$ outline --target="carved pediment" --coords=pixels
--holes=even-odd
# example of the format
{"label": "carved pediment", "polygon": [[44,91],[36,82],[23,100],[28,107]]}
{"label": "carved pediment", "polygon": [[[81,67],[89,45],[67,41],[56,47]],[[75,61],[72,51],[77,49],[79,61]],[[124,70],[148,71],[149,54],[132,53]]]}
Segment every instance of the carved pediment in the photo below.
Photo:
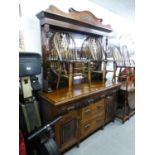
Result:
{"label": "carved pediment", "polygon": [[103,20],[99,18],[97,18],[94,14],[89,11],[76,11],[75,9],[71,8],[69,9],[69,13],[66,13],[60,10],[56,7],[54,5],[50,5],[48,9],[46,9],[46,13],[47,12],[58,15],[64,17],[75,20],[85,23],[92,25],[95,25],[102,28],[106,28],[110,30],[112,30],[111,25],[107,24],[109,25],[102,24],[102,22]]}

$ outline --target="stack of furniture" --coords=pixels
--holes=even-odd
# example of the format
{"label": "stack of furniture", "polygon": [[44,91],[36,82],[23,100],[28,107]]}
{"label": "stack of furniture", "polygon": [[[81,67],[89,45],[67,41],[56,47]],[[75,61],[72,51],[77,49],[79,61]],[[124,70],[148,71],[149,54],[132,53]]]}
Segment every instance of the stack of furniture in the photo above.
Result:
{"label": "stack of furniture", "polygon": [[[112,32],[110,25],[102,25],[102,19],[97,18],[90,11],[76,11],[73,9],[69,9],[69,13],[65,13],[58,9],[54,6],[50,6],[48,9],[37,14],[37,16],[40,20],[41,29],[42,45],[43,67],[43,71],[44,91],[40,92],[40,96],[41,106],[40,104],[41,112],[42,122],[46,124],[56,117],[60,116],[63,118],[54,125],[55,139],[59,147],[61,152],[63,152],[75,144],[79,145],[79,142],[98,129],[103,127],[109,122],[114,120],[116,112],[117,102],[117,93],[121,85],[121,83],[116,82],[106,83],[106,72],[105,62],[107,61],[104,55],[103,41],[108,38],[109,33]],[[91,78],[97,73],[101,75],[102,79],[97,81]],[[80,74],[79,78],[74,78],[77,73]],[[76,80],[82,78],[84,80],[78,80],[81,82],[76,82]]]}
{"label": "stack of furniture", "polygon": [[118,99],[117,97],[118,102],[117,107],[117,112],[116,117],[122,119],[122,123],[123,123],[131,117],[135,112],[135,65],[134,61],[130,59],[130,55],[127,46],[118,46],[114,45],[110,47],[114,60],[115,80],[121,82],[122,84],[118,93]]}
{"label": "stack of furniture", "polygon": [[[82,76],[83,77],[87,76],[88,80],[89,84],[90,83],[89,68],[89,60],[87,59],[83,60],[79,58],[77,52],[76,48],[76,44],[72,36],[69,32],[64,32],[56,31],[52,36],[49,43],[50,43],[50,52],[49,56],[48,56],[51,63],[51,69],[58,77],[57,84],[56,88],[58,88],[60,83],[60,79],[63,77],[67,78],[68,80],[68,85],[69,89],[71,89],[73,84],[74,78],[74,77],[78,76]],[[86,70],[87,67],[87,72]]]}

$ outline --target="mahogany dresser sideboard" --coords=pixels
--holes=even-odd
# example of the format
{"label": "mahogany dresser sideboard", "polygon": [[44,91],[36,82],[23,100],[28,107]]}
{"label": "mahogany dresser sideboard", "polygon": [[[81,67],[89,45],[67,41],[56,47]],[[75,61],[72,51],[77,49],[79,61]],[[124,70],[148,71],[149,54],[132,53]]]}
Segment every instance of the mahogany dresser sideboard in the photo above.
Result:
{"label": "mahogany dresser sideboard", "polygon": [[43,121],[45,124],[49,122],[54,118],[58,116],[62,116],[62,119],[54,126],[55,132],[55,137],[56,141],[59,146],[61,151],[68,149],[71,145],[77,144],[84,138],[90,134],[94,131],[102,127],[107,123],[114,120],[115,116],[116,104],[116,98],[117,92],[121,84],[117,83],[118,84],[105,85],[100,82],[90,84],[92,85],[90,86],[87,84],[83,84],[75,86],[71,91],[68,91],[68,88],[62,88],[50,93],[44,92],[40,92],[41,104],[41,109],[42,113],[41,114]]}
{"label": "mahogany dresser sideboard", "polygon": [[[68,13],[63,12],[54,6],[50,6],[48,9],[37,14],[37,16],[40,20],[42,44],[43,70],[43,87],[44,91],[39,93],[40,99],[40,105],[42,122],[46,124],[56,117],[62,115],[62,119],[54,125],[55,139],[59,147],[61,152],[63,152],[67,149],[75,144],[78,145],[81,140],[85,138],[99,128],[103,128],[105,124],[111,121],[115,118],[117,92],[122,84],[114,82],[108,83],[107,84],[104,70],[106,66],[102,67],[107,61],[102,60],[103,58],[103,46],[108,44],[104,43],[108,38],[109,33],[113,31],[110,25],[102,25],[102,19],[95,17],[90,11],[77,11],[71,8]],[[100,64],[101,72],[96,71],[103,80],[91,80],[90,68],[84,72],[89,74],[81,74],[81,76],[85,75],[88,76],[88,81],[84,77],[82,82],[78,83],[73,80],[73,67],[75,68],[77,61],[83,65],[87,66],[87,58],[92,59],[91,64],[96,64],[93,66]],[[92,50],[86,59],[81,59],[81,52],[86,51],[83,55],[89,52],[88,49]],[[101,56],[96,56],[91,52],[95,49],[101,49],[100,52]],[[90,45],[97,45],[94,49],[89,47],[87,43]],[[65,75],[66,77],[61,78],[61,75]],[[71,42],[72,47],[67,44]],[[66,81],[69,83],[67,88]],[[76,55],[72,55],[75,51]],[[100,58],[99,62],[97,58]],[[69,73],[67,70],[69,67]],[[80,73],[78,69],[77,73]]]}

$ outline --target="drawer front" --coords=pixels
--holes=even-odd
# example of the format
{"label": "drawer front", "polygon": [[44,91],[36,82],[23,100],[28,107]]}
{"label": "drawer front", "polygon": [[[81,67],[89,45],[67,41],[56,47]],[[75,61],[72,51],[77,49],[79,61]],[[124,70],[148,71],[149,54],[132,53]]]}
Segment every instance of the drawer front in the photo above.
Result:
{"label": "drawer front", "polygon": [[105,100],[104,99],[97,101],[94,105],[94,113],[95,115],[100,113],[101,114],[105,114]]}
{"label": "drawer front", "polygon": [[82,138],[86,136],[100,127],[104,125],[105,115],[101,114],[99,115],[98,115],[94,118],[91,120],[84,123],[81,123],[81,133],[80,131],[81,135],[80,137]]}
{"label": "drawer front", "polygon": [[93,104],[90,105],[85,107],[81,109],[82,113],[82,121],[85,121],[90,120],[91,117],[93,117]]}
{"label": "drawer front", "polygon": [[82,123],[81,126],[81,136],[79,137],[83,137],[87,135],[93,131],[94,127],[94,122],[92,121],[87,121],[89,122]]}
{"label": "drawer front", "polygon": [[94,128],[98,129],[96,128],[100,127],[104,125],[105,115],[106,114],[100,114],[102,115],[98,115],[94,120]]}

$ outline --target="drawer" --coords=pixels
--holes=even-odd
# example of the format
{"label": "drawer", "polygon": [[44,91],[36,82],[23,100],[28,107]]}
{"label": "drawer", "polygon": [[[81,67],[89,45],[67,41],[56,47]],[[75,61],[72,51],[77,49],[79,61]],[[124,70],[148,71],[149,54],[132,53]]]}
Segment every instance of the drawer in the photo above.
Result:
{"label": "drawer", "polygon": [[82,138],[86,136],[100,127],[104,125],[105,115],[103,114],[99,114],[101,115],[98,115],[94,118],[91,120],[84,123],[81,123],[81,133],[80,131],[81,135],[80,137]]}
{"label": "drawer", "polygon": [[86,121],[90,119],[92,116],[93,118],[93,104],[90,105],[85,107],[81,109],[82,117],[82,121]]}
{"label": "drawer", "polygon": [[84,137],[85,136],[92,132],[94,128],[94,122],[92,119],[91,121],[87,121],[87,122],[81,124],[81,133],[80,131],[81,135],[80,137]]}
{"label": "drawer", "polygon": [[94,120],[94,128],[98,129],[97,128],[104,125],[105,115],[106,114],[100,114],[102,115],[98,115]]}
{"label": "drawer", "polygon": [[105,100],[104,99],[97,101],[94,105],[94,113],[97,114],[101,113],[104,114],[105,112]]}

